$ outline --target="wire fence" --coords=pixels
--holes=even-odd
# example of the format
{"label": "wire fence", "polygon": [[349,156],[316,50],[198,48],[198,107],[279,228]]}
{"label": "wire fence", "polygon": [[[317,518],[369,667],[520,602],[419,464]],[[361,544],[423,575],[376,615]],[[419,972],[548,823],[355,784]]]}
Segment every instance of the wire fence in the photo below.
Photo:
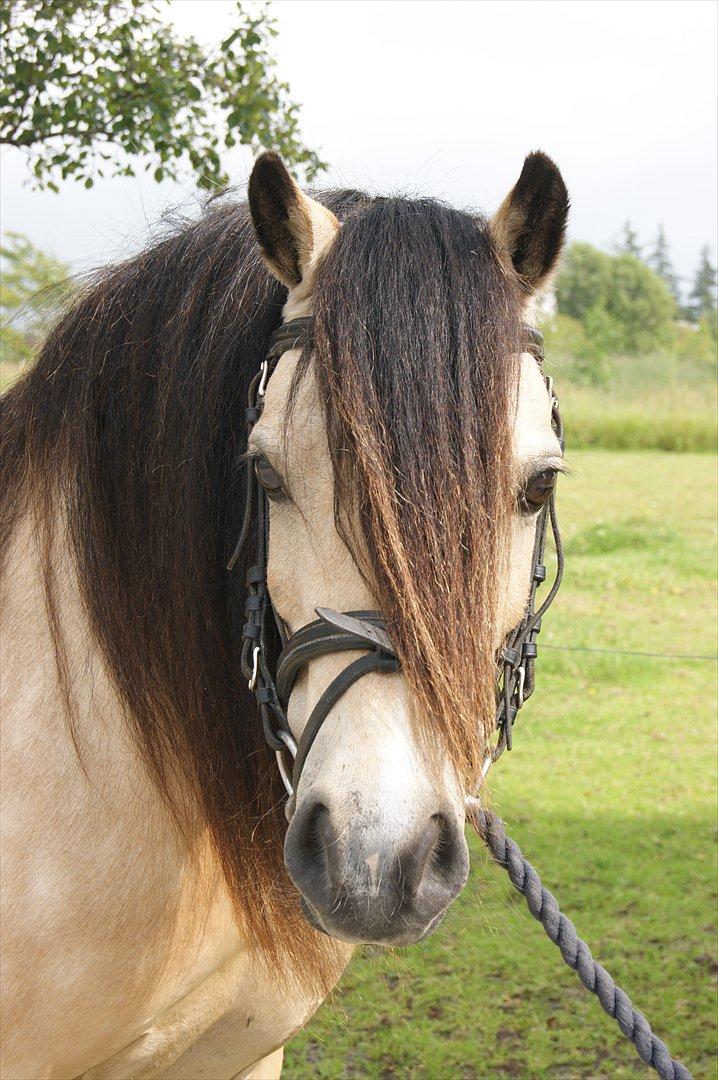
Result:
{"label": "wire fence", "polygon": [[615,649],[596,647],[569,646],[544,643],[540,647],[560,651],[604,654],[626,656],[656,658],[674,660],[707,661],[718,662],[718,655],[691,654],[679,653],[666,653]]}

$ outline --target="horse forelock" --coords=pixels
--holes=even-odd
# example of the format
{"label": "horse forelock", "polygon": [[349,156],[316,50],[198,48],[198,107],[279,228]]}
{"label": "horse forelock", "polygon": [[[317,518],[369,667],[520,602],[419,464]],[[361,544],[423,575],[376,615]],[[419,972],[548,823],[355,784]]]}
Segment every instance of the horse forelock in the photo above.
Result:
{"label": "horse forelock", "polygon": [[467,784],[475,783],[495,717],[495,660],[499,583],[508,549],[508,528],[512,506],[512,400],[516,390],[520,312],[518,291],[503,273],[484,221],[429,200],[378,199],[345,222],[316,279],[314,362],[323,396],[335,479],[339,527],[346,529],[358,521],[361,535],[348,543],[368,556],[366,569],[399,648],[419,727],[437,733]]}

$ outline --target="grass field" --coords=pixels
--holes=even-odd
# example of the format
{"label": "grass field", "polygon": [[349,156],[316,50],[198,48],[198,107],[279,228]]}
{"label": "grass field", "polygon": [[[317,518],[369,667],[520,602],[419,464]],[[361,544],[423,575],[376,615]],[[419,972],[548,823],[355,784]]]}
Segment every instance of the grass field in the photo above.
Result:
{"label": "grass field", "polygon": [[[593,950],[699,1080],[716,1078],[715,809],[716,664],[706,660],[670,659],[559,650],[563,646],[706,655],[716,654],[715,566],[716,460],[711,455],[586,451],[571,455],[574,474],[560,481],[559,510],[567,547],[566,583],[544,626],[539,662],[537,691],[518,721],[514,748],[490,776],[491,802]],[[290,1078],[619,1078],[653,1076],[546,939],[507,880],[473,840],[471,881],[435,936],[420,946],[391,953],[370,949],[357,956],[331,1000],[287,1049],[285,1075]]]}
{"label": "grass field", "polygon": [[716,341],[704,331],[698,332],[685,327],[676,327],[674,343],[663,351],[631,356],[612,355],[604,357],[599,366],[605,382],[590,386],[582,376],[577,351],[585,335],[580,324],[564,316],[558,316],[553,327],[546,326],[546,371],[555,378],[570,446],[612,449],[653,449],[690,452],[716,451],[716,418],[718,402],[716,379]]}

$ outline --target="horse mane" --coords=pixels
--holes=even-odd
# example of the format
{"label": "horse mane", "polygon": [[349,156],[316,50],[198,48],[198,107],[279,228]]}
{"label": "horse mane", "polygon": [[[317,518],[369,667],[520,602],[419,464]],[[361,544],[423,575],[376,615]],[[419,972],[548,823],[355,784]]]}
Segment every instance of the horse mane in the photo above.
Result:
{"label": "horse mane", "polygon": [[[135,257],[95,274],[47,337],[36,362],[4,396],[0,457],[0,551],[6,549],[19,515],[32,510],[38,531],[59,677],[73,736],[71,679],[67,669],[52,564],[53,531],[59,516],[66,529],[89,622],[127,715],[133,736],[150,776],[181,827],[186,826],[186,806],[175,795],[180,790],[205,820],[240,923],[277,971],[288,967],[308,984],[331,980],[329,941],[308,926],[283,867],[284,791],[240,667],[246,569],[255,558],[251,541],[231,575],[225,569],[240,528],[244,489],[245,413],[248,384],[265,355],[270,335],[279,323],[286,293],[262,265],[247,206],[224,197],[212,200],[199,220],[183,224]],[[350,191],[325,196],[340,214],[364,198]]]}
{"label": "horse mane", "polygon": [[[35,364],[3,398],[0,470],[0,545],[6,547],[19,515],[32,509],[44,534],[49,611],[54,610],[50,544],[58,510],[66,527],[90,624],[152,780],[181,825],[184,810],[175,797],[178,778],[206,822],[240,922],[277,970],[287,965],[308,984],[329,983],[334,965],[330,943],[307,925],[283,867],[283,788],[239,666],[246,569],[254,559],[252,538],[232,575],[224,571],[239,529],[242,510],[246,391],[280,319],[286,292],[262,266],[247,206],[223,197],[211,202],[200,219],[181,226],[137,256],[98,273],[51,331]],[[492,637],[499,556],[507,512],[508,421],[518,318],[517,297],[501,271],[484,222],[427,200],[375,199],[351,190],[317,195],[345,224],[318,275],[315,302],[317,379],[322,393],[340,506],[357,505],[379,602],[389,617],[421,715],[445,733],[449,751],[464,773],[475,772],[487,731],[494,672]],[[58,672],[70,707],[71,690],[57,631]]]}

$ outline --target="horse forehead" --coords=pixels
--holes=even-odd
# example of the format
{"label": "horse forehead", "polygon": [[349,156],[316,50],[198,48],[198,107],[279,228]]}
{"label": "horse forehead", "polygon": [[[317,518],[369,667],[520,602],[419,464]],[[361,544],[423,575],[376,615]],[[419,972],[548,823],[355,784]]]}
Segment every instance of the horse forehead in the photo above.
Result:
{"label": "horse forehead", "polygon": [[514,445],[516,455],[519,461],[525,461],[540,452],[551,453],[561,456],[560,445],[551,423],[551,403],[544,378],[534,356],[525,352],[521,357],[519,385],[514,423]]}
{"label": "horse forehead", "polygon": [[[533,355],[525,352],[521,357],[520,372],[513,432],[515,453],[518,460],[523,461],[543,452],[561,455],[560,445],[551,424],[551,404],[544,377]],[[287,408],[301,350],[295,349],[284,354],[268,382],[262,415],[253,432],[253,441],[259,443],[263,449],[274,450],[283,457],[285,446],[284,434]],[[326,430],[313,367],[311,363],[299,383],[292,411],[292,429],[287,444],[291,457],[304,455],[316,450],[318,446],[326,449]]]}

